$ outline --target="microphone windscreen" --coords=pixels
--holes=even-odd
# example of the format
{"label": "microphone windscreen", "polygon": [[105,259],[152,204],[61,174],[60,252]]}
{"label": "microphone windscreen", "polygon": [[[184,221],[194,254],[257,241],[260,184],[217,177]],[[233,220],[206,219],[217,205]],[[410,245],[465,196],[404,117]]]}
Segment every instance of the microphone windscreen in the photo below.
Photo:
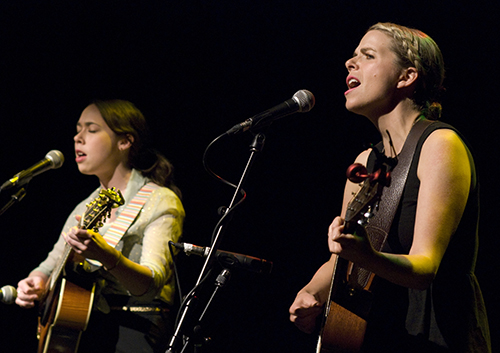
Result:
{"label": "microphone windscreen", "polygon": [[56,169],[61,167],[63,165],[64,161],[64,156],[61,151],[56,150],[52,150],[47,153],[46,158],[50,160],[51,162],[52,169]]}
{"label": "microphone windscreen", "polygon": [[2,300],[1,300],[3,303],[10,304],[14,303],[16,298],[17,298],[17,293],[16,289],[13,286],[7,285],[0,289],[2,296]]}
{"label": "microphone windscreen", "polygon": [[299,112],[307,112],[311,110],[314,107],[315,103],[315,98],[313,94],[310,91],[306,90],[299,90],[294,94],[293,98],[298,102],[299,108]]}

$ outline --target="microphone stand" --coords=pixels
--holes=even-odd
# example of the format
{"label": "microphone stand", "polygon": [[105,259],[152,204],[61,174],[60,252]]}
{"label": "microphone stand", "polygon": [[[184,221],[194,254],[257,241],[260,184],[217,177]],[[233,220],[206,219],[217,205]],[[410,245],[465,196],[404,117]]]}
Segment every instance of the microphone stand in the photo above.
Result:
{"label": "microphone stand", "polygon": [[[187,300],[185,305],[181,307],[182,313],[169,343],[169,346],[166,353],[176,353],[176,350],[179,345],[179,340],[184,331],[185,324],[190,315],[189,310],[195,307],[195,301],[198,301],[197,291],[201,286],[203,280],[208,274],[214,262],[219,245],[222,240],[224,227],[224,222],[220,222],[216,234],[197,281],[192,291],[186,296]],[[264,146],[265,139],[265,135],[259,132],[255,135],[250,147],[250,155],[246,165],[229,206],[225,211],[222,220],[229,215],[235,206],[236,199],[241,190],[250,169],[256,157],[257,153],[261,152]],[[183,347],[181,353],[185,350],[190,339],[186,339]],[[209,301],[212,300],[217,290],[216,290]],[[198,329],[193,331],[199,332],[201,330]],[[206,308],[202,315],[203,318]],[[231,220],[230,216],[227,220]]]}
{"label": "microphone stand", "polygon": [[[205,343],[210,341],[210,338],[204,337],[203,332],[201,325],[202,320],[210,305],[215,297],[216,293],[229,281],[231,274],[229,268],[223,268],[215,280],[215,287],[203,311],[198,320],[198,323],[194,326],[193,331],[193,353],[203,353],[203,347]],[[191,339],[186,339],[185,348]]]}
{"label": "microphone stand", "polygon": [[25,196],[26,195],[26,191],[25,188],[20,188],[15,194],[11,195],[11,199],[4,205],[0,211],[0,216],[16,202],[20,202]]}

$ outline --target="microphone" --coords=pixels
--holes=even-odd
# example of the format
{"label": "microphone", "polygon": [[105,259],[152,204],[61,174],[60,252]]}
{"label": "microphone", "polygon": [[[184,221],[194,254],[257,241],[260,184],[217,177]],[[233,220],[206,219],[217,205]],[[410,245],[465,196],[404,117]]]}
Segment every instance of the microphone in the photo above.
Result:
{"label": "microphone", "polygon": [[[253,272],[262,273],[270,273],[273,265],[273,263],[269,261],[246,255],[235,253],[219,250],[217,250],[216,255],[217,260],[220,262],[222,266],[229,267],[238,267],[246,269]],[[188,255],[192,254],[203,257],[207,257],[210,251],[210,247],[203,247],[187,243],[176,243],[170,242],[172,245],[181,250]]]}
{"label": "microphone", "polygon": [[309,90],[300,90],[295,93],[293,97],[278,105],[272,108],[254,116],[234,126],[225,133],[231,135],[246,131],[253,128],[262,127],[270,124],[275,120],[297,112],[308,112],[315,106],[315,97]]}
{"label": "microphone", "polygon": [[7,181],[0,187],[0,191],[3,190],[9,189],[16,186],[21,186],[29,182],[33,177],[50,169],[56,169],[61,167],[64,161],[64,156],[60,151],[56,150],[52,150],[47,153],[44,159],[35,164],[29,168],[20,172],[13,177]]}
{"label": "microphone", "polygon": [[1,288],[0,289],[0,301],[3,303],[8,304],[12,304],[14,303],[16,298],[17,298],[17,293],[16,288],[12,287],[14,286],[7,285]]}

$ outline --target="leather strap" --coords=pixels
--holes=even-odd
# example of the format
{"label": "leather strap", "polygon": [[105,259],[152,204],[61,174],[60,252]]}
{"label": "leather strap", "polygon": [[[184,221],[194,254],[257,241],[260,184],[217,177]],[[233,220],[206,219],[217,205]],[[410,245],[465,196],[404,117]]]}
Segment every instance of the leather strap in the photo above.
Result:
{"label": "leather strap", "polygon": [[[390,185],[384,187],[379,205],[379,209],[368,225],[365,228],[372,245],[376,251],[381,251],[385,243],[401,198],[417,143],[422,134],[428,126],[435,122],[427,119],[419,119],[413,126],[398,157],[398,163],[391,172],[391,181]],[[354,264],[350,276],[350,282],[355,283],[365,289],[369,289],[371,282],[372,273]]]}

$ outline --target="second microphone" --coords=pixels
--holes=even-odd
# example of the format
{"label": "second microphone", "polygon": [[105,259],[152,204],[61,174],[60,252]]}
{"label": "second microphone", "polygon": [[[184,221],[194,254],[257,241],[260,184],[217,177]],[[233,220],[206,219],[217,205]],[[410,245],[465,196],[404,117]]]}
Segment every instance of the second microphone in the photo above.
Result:
{"label": "second microphone", "polygon": [[[269,261],[251,256],[219,250],[216,252],[216,257],[220,264],[225,267],[239,267],[253,272],[262,273],[270,273],[272,269],[273,263]],[[207,257],[210,251],[210,247],[203,247],[188,243],[176,243],[170,242],[172,245],[181,250],[188,255],[192,254],[203,257]]]}

